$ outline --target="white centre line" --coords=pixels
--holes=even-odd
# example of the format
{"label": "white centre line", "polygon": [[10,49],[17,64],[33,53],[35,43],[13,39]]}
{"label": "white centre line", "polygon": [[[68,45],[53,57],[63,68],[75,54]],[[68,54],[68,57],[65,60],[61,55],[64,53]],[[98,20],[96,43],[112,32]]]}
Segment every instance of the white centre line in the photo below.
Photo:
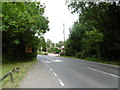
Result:
{"label": "white centre line", "polygon": [[52,71],[51,67],[50,70]]}
{"label": "white centre line", "polygon": [[54,72],[52,73],[56,76],[58,75]]}
{"label": "white centre line", "polygon": [[60,82],[61,86],[65,86],[63,82],[59,79],[57,80]]}
{"label": "white centre line", "polygon": [[99,70],[89,67],[88,66],[89,69],[99,72],[112,76],[118,78],[120,78],[119,76],[109,73]]}

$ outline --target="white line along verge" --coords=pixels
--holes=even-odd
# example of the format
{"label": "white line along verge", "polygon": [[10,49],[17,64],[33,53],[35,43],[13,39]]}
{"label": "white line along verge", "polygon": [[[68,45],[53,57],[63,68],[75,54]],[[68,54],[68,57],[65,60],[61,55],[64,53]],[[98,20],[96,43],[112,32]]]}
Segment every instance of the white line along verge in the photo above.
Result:
{"label": "white line along verge", "polygon": [[119,76],[109,73],[99,70],[89,67],[88,66],[89,69],[100,72],[114,77],[119,78],[120,78]]}
{"label": "white line along verge", "polygon": [[52,73],[56,76],[58,75],[54,72]]}
{"label": "white line along verge", "polygon": [[65,86],[63,82],[59,79],[57,80],[60,82],[61,86]]}

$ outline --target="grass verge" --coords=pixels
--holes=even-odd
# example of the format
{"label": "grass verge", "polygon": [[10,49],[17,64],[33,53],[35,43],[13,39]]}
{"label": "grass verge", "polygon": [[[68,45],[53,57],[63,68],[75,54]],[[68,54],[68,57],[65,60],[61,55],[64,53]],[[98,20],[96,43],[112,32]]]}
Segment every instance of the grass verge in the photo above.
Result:
{"label": "grass verge", "polygon": [[114,65],[119,66],[120,66],[120,61],[116,62],[114,61],[102,60],[95,58],[93,58],[89,57],[81,59],[73,56],[61,56],[59,57],[64,57],[77,59],[89,61],[97,62],[101,63]]}
{"label": "grass verge", "polygon": [[25,62],[21,62],[11,63],[3,64],[2,67],[2,76],[3,76],[8,73],[8,72],[14,68],[19,67],[20,69],[19,68],[19,73],[15,72],[13,75],[14,79],[14,82],[11,82],[10,80],[10,76],[9,76],[2,81],[2,88],[17,88],[18,87],[20,83],[27,74],[27,73],[31,66],[35,64],[37,61],[37,59],[33,59],[35,60]]}

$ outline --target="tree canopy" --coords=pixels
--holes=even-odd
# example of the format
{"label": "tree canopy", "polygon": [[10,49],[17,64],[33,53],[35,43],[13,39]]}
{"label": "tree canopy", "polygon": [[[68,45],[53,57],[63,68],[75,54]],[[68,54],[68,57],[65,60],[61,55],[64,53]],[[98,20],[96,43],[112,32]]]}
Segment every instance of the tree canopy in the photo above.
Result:
{"label": "tree canopy", "polygon": [[[42,51],[46,51],[46,43],[44,37],[42,36],[40,37],[40,43],[39,43],[39,51],[41,51],[41,49],[42,49]],[[42,47],[42,48],[41,48]]]}
{"label": "tree canopy", "polygon": [[[15,57],[34,57],[37,55],[35,54],[38,47],[40,41],[39,36],[45,33],[49,30],[48,24],[49,22],[47,18],[42,14],[44,14],[44,10],[45,6],[40,4],[39,2],[2,2],[2,28],[3,48],[3,56]],[[29,54],[25,52],[26,46],[27,45],[32,48],[32,53],[29,53]]]}
{"label": "tree canopy", "polygon": [[74,24],[70,31],[69,39],[66,42],[66,55],[77,56],[82,58],[85,57],[99,57],[112,60],[116,60],[120,59],[119,53],[120,53],[120,15],[120,2],[84,2],[72,1],[68,6],[71,11],[71,13],[77,13],[79,14],[79,18],[78,19]]}

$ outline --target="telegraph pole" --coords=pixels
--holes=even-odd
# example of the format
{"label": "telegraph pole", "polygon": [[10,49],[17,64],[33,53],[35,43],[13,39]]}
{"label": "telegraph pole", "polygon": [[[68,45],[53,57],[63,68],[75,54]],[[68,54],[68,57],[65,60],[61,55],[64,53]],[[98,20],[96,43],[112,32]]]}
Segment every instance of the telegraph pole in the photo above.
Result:
{"label": "telegraph pole", "polygon": [[63,51],[65,55],[65,24],[63,22],[63,32],[64,44],[64,48]]}

